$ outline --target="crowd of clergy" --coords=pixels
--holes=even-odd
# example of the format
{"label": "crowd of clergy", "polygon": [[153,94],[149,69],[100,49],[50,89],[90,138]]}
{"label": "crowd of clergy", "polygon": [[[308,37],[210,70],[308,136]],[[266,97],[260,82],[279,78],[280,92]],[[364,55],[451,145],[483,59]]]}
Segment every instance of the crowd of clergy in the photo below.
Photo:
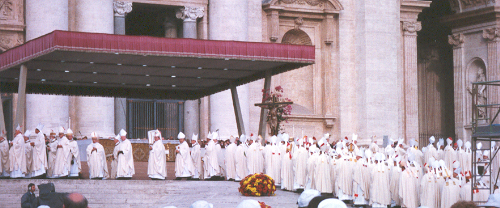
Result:
{"label": "crowd of clergy", "polygon": [[[281,189],[290,191],[314,189],[322,193],[332,194],[342,200],[352,200],[354,205],[368,205],[374,207],[401,206],[411,208],[422,206],[433,208],[447,208],[459,200],[470,201],[473,194],[475,200],[486,201],[489,195],[489,187],[492,183],[496,193],[498,189],[495,180],[500,168],[500,156],[490,161],[490,155],[499,149],[493,141],[486,150],[482,151],[482,143],[477,143],[476,155],[472,158],[471,142],[454,141],[450,138],[437,141],[434,137],[429,138],[429,145],[420,149],[417,142],[410,140],[407,145],[402,138],[397,141],[389,140],[389,145],[381,147],[374,138],[368,147],[358,147],[356,135],[332,142],[329,133],[318,139],[312,137],[292,138],[286,133],[271,137],[264,142],[262,136],[250,135],[232,136],[226,141],[220,141],[218,132],[209,133],[207,138],[198,140],[198,136],[193,134],[189,140],[181,131],[178,135],[179,143],[176,147],[175,174],[176,178],[203,179],[221,178],[233,181],[240,181],[250,174],[264,173],[270,176]],[[59,127],[57,135],[52,131],[47,139],[42,132],[43,125],[38,125],[32,133],[29,129],[23,134],[18,125],[13,141],[7,142],[4,131],[0,136],[0,169],[1,177],[19,178],[37,178],[41,177],[54,178],[79,177],[81,166],[78,144],[73,138],[72,130]],[[99,136],[94,131],[91,135],[92,143],[86,148],[89,179],[131,179],[135,172],[131,142],[126,138],[127,132],[122,129],[114,138],[115,146],[112,154],[106,155],[103,147],[99,142]],[[162,180],[167,177],[166,151],[160,131],[151,129],[148,133],[149,145],[149,156],[147,174],[151,179]],[[479,163],[477,172],[483,175],[476,177],[477,184],[471,185],[472,159]],[[108,171],[107,156],[111,161],[111,171]],[[204,143],[203,152],[199,142]]]}

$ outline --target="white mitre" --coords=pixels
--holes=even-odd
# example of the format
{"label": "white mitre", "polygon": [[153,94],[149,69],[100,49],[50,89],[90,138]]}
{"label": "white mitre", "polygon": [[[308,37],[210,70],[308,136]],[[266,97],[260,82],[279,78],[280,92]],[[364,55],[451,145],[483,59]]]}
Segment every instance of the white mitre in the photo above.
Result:
{"label": "white mitre", "polygon": [[31,133],[31,131],[30,130],[26,130],[25,134],[24,132],[24,137],[30,137]]}
{"label": "white mitre", "polygon": [[193,133],[191,140],[198,140],[198,135],[197,135]]}
{"label": "white mitre", "polygon": [[98,138],[98,134],[95,132],[91,132],[91,138]]}
{"label": "white mitre", "polygon": [[67,129],[66,134],[72,135],[73,133],[73,131],[72,130],[68,128],[68,131]]}
{"label": "white mitre", "polygon": [[42,131],[42,130],[44,126],[45,125],[43,125],[40,123],[39,123],[36,128],[37,129],[40,131]]}
{"label": "white mitre", "polygon": [[123,129],[121,129],[119,133],[120,136],[126,136],[127,134],[127,132]]}
{"label": "white mitre", "polygon": [[61,125],[58,129],[58,133],[65,133],[65,131],[63,127]]}
{"label": "white mitre", "polygon": [[179,139],[185,139],[185,137],[184,133],[180,132],[179,133],[177,137]]}

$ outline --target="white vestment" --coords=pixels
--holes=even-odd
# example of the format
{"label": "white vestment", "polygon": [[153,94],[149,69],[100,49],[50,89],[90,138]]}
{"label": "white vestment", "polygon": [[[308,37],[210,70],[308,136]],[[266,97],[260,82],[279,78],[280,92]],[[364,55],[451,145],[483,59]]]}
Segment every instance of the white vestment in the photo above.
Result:
{"label": "white vestment", "polygon": [[118,157],[118,152],[120,149],[120,142],[118,142],[117,144],[116,142],[113,152],[113,159],[111,163],[111,167],[110,178],[112,179],[116,179],[117,175]]}
{"label": "white vestment", "polygon": [[339,160],[338,166],[337,177],[335,183],[336,185],[335,190],[339,199],[342,200],[352,200],[353,198],[353,184],[352,186],[353,178],[352,180],[353,174],[353,169],[355,165],[355,163],[351,160],[353,159],[347,159],[344,155],[341,159],[343,158],[345,160]]}
{"label": "white vestment", "polygon": [[[108,176],[108,170],[105,153],[103,146],[99,143],[92,143],[87,146],[86,150],[87,158],[87,162],[89,170],[89,177],[90,179],[95,178],[107,178]],[[93,151],[93,148],[97,149]]]}
{"label": "white vestment", "polygon": [[225,153],[222,149],[219,143],[215,144],[215,148],[217,153],[217,157],[219,166],[219,176],[224,177],[225,177],[226,172],[225,167],[224,161],[225,157]]}
{"label": "white vestment", "polygon": [[33,147],[31,146],[29,141],[26,141],[25,144],[26,163],[27,169],[27,173],[25,174],[25,178],[30,178],[32,177],[32,173],[33,155]]}
{"label": "white vestment", "polygon": [[47,172],[47,177],[49,178],[53,178],[54,176],[53,174],[55,166],[57,150],[58,150],[57,147],[58,143],[57,139],[53,139],[48,145],[50,149],[48,152],[48,159],[47,163],[48,167]]}
{"label": "white vestment", "polygon": [[205,147],[204,168],[204,178],[206,179],[210,178],[214,176],[219,176],[220,172],[220,167],[219,167],[217,151],[213,140],[210,140]]}
{"label": "white vestment", "polygon": [[240,181],[248,175],[248,169],[247,165],[246,152],[247,148],[246,144],[240,144],[240,145],[236,147],[236,150],[234,155],[235,161],[235,166],[236,172],[235,177],[235,181]]}
{"label": "white vestment", "polygon": [[178,177],[192,177],[194,172],[194,167],[189,147],[186,141],[185,141],[177,146],[177,150],[180,151],[176,154],[175,165],[175,176]]}
{"label": "white vestment", "polygon": [[191,152],[191,157],[193,162],[194,168],[193,176],[192,178],[196,179],[200,179],[203,172],[202,162],[201,155],[200,146],[197,142],[195,145],[193,145]]}
{"label": "white vestment", "polygon": [[444,152],[444,159],[446,166],[449,170],[452,170],[453,167],[452,166],[454,161],[459,159],[457,157],[457,152],[450,146],[452,145],[449,145],[445,147]]}
{"label": "white vestment", "polygon": [[69,145],[70,147],[70,155],[68,159],[70,162],[71,163],[69,177],[78,177],[80,172],[81,172],[81,166],[80,155],[77,141],[70,141]]}
{"label": "white vestment", "polygon": [[59,148],[57,148],[56,154],[55,167],[54,165],[53,177],[56,177],[55,178],[68,176],[69,174],[71,163],[71,155],[70,150],[69,141],[66,137],[66,136],[61,137],[63,138],[58,138],[57,144],[63,146]]}
{"label": "white vestment", "polygon": [[[361,159],[363,160],[359,160],[355,163],[355,167],[353,169],[353,190],[354,196],[353,203],[356,205],[368,205],[369,193],[369,192],[366,188],[365,183],[367,183],[365,180],[364,173],[368,171],[368,167],[364,167],[367,166],[366,159]],[[371,172],[369,172],[370,177],[371,179]]]}
{"label": "white vestment", "polygon": [[313,189],[317,190],[315,187],[315,181],[314,183],[315,178],[314,173],[315,168],[317,159],[318,159],[319,154],[317,153],[313,153],[313,154],[309,156],[306,165],[306,182],[305,189]]}
{"label": "white vestment", "polygon": [[430,161],[429,159],[433,157],[434,157],[435,160],[438,160],[439,156],[436,148],[431,144],[430,143],[427,147],[427,149],[425,153],[424,154],[424,163],[426,163]]}
{"label": "white vestment", "polygon": [[13,145],[10,149],[9,151],[10,171],[10,177],[13,178],[25,177],[26,172],[27,174],[26,158],[25,147],[25,143],[24,138],[22,134],[18,134],[14,139],[13,141]]}
{"label": "white vestment", "polygon": [[370,193],[370,204],[374,207],[387,207],[391,202],[390,186],[389,175],[389,168],[382,163],[375,164],[372,170],[371,177],[372,182],[370,188],[371,188]]}
{"label": "white vestment", "polygon": [[230,143],[225,149],[225,158],[224,163],[225,161],[226,178],[227,180],[231,179],[235,179],[236,172],[235,161],[235,154],[237,146],[235,143]]}
{"label": "white vestment", "polygon": [[437,197],[440,196],[436,193],[439,189],[439,185],[433,173],[432,172],[428,172],[422,177],[420,185],[420,202],[421,206],[425,206],[431,208],[438,208],[437,201],[438,203]]}
{"label": "white vestment", "polygon": [[259,145],[255,142],[251,144],[247,150],[247,164],[249,172],[247,173],[249,174],[262,173],[258,171],[262,168],[259,168],[264,164],[259,164],[260,160],[261,161],[259,157],[262,157],[262,153],[260,150],[260,145]]}
{"label": "white vestment", "polygon": [[284,154],[282,154],[282,158],[281,163],[282,163],[281,176],[281,189],[292,191],[294,191],[294,181],[293,162],[292,158],[293,153],[291,152],[287,152]]}
{"label": "white vestment", "polygon": [[445,183],[442,190],[441,201],[441,208],[448,208],[460,200],[460,185],[461,185],[459,180],[455,178],[451,178],[453,179],[448,179]]}
{"label": "white vestment", "polygon": [[401,174],[399,184],[399,196],[401,200],[401,205],[402,207],[413,208],[417,208],[419,203],[417,194],[418,195],[416,183],[416,175],[408,168],[406,168]]}
{"label": "white vestment", "polygon": [[129,140],[125,138],[125,140],[120,142],[119,148],[119,152],[123,152],[123,154],[118,154],[117,167],[117,178],[121,178],[123,177],[130,178],[135,174],[135,170],[133,158],[133,153],[132,146]]}
{"label": "white vestment", "polygon": [[31,142],[34,142],[33,153],[33,158],[31,168],[31,175],[32,177],[36,177],[45,174],[48,167],[47,162],[47,154],[45,142],[45,137],[41,131],[36,135],[36,138]]}
{"label": "white vestment", "polygon": [[[156,141],[155,141],[153,145],[152,146],[152,150],[149,151],[148,168],[148,175],[150,178],[159,179],[164,179],[167,177],[166,160],[165,147],[161,139]],[[191,160],[190,156],[188,160]],[[176,160],[177,162],[177,157]]]}
{"label": "white vestment", "polygon": [[7,139],[5,139],[1,142],[0,143],[0,177],[9,177],[10,175],[9,153],[9,145]]}
{"label": "white vestment", "polygon": [[400,183],[401,169],[398,164],[398,166],[393,166],[391,170],[390,179],[390,184],[391,200],[391,205],[395,206],[399,206],[400,205],[399,188]]}
{"label": "white vestment", "polygon": [[321,153],[317,158],[315,162],[316,162],[315,166],[314,167],[314,188],[322,193],[332,193],[333,191],[331,180],[332,181],[330,170],[331,172],[331,168],[329,163],[329,159],[327,155],[323,153]]}
{"label": "white vestment", "polygon": [[304,189],[306,184],[307,168],[307,163],[309,155],[309,154],[306,148],[300,145],[294,153],[293,157],[294,177],[294,189]]}

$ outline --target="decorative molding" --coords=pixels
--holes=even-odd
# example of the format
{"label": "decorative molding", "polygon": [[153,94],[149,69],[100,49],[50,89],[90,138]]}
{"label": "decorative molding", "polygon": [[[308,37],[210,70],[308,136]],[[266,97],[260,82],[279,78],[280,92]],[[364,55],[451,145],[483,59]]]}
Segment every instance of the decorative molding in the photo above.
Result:
{"label": "decorative molding", "polygon": [[13,1],[11,0],[0,0],[0,20],[15,19],[15,5]]}
{"label": "decorative molding", "polygon": [[301,17],[297,17],[294,21],[295,24],[294,28],[296,29],[300,29],[301,25],[302,27],[303,22],[303,18]]}
{"label": "decorative molding", "polygon": [[199,18],[202,18],[204,15],[205,8],[203,7],[190,7],[186,6],[182,8],[179,8],[176,13],[176,17],[185,21],[195,21]]}
{"label": "decorative molding", "polygon": [[129,13],[132,11],[132,2],[120,1],[115,1],[113,2],[114,16],[119,17],[124,17]]}
{"label": "decorative molding", "polygon": [[0,52],[5,51],[16,46],[20,45],[24,43],[24,37],[22,33],[16,32],[0,32]]}
{"label": "decorative molding", "polygon": [[311,6],[319,6],[319,7],[323,6],[324,2],[324,0],[281,0],[277,2],[288,4],[297,4],[302,5],[307,4]]}
{"label": "decorative molding", "polygon": [[416,35],[416,33],[422,29],[421,22],[415,21],[417,22],[404,21],[403,24],[402,28],[404,33],[404,35]]}
{"label": "decorative molding", "polygon": [[500,39],[500,29],[496,27],[492,28],[484,29],[483,32],[483,38],[484,38],[488,41],[499,41]]}
{"label": "decorative molding", "polygon": [[454,47],[462,47],[465,40],[465,36],[463,34],[460,33],[458,34],[449,35],[448,38],[448,43]]}

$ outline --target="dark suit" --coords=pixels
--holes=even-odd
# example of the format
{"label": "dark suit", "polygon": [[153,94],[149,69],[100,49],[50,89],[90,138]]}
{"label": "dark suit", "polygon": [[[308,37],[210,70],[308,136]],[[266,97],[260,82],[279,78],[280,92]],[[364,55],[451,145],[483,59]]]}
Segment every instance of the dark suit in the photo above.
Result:
{"label": "dark suit", "polygon": [[21,199],[21,207],[24,208],[33,208],[37,207],[37,202],[35,194],[29,191],[23,195]]}

